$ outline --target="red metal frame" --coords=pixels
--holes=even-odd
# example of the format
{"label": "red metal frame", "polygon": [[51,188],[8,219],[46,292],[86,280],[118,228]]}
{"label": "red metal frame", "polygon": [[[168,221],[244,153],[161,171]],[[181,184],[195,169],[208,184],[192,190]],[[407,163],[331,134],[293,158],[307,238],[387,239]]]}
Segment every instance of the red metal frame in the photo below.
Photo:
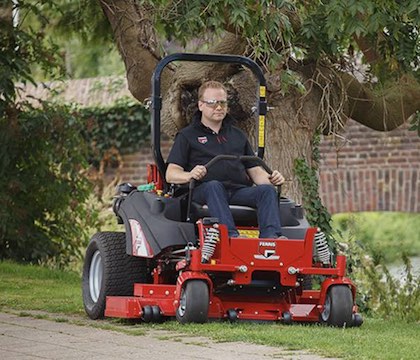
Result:
{"label": "red metal frame", "polygon": [[[294,321],[317,322],[323,309],[327,292],[330,287],[336,285],[347,285],[351,288],[354,300],[356,293],[355,285],[345,276],[346,260],[344,256],[338,254],[335,267],[323,267],[312,262],[313,244],[316,228],[309,228],[304,239],[257,239],[229,238],[226,226],[219,224],[220,240],[209,263],[201,263],[201,249],[190,250],[190,261],[184,260],[178,262],[176,268],[179,272],[176,283],[168,283],[159,265],[153,270],[153,284],[135,284],[132,297],[107,296],[105,315],[109,317],[132,318],[141,318],[143,308],[148,305],[158,305],[163,316],[175,316],[180,298],[181,290],[187,281],[200,279],[208,283],[210,296],[209,318],[227,318],[227,310],[234,309],[240,319],[273,320],[281,320],[284,312],[290,312]],[[218,273],[230,274],[230,285],[245,287],[251,283],[253,271],[260,271],[272,274],[278,273],[280,283],[284,290],[266,296],[247,294],[239,296],[231,293],[213,293],[213,282],[210,276],[217,277]],[[328,277],[322,282],[320,290],[303,290],[298,280],[298,275],[323,275]],[[198,225],[200,243],[203,244],[205,229],[212,225],[205,225],[199,220]],[[267,246],[269,251],[265,254],[261,251],[266,251]],[[357,312],[356,305],[352,312]]]}
{"label": "red metal frame", "polygon": [[156,164],[149,164],[151,163],[147,164],[147,183],[154,183],[155,185],[155,190],[163,190],[163,180],[161,175]]}

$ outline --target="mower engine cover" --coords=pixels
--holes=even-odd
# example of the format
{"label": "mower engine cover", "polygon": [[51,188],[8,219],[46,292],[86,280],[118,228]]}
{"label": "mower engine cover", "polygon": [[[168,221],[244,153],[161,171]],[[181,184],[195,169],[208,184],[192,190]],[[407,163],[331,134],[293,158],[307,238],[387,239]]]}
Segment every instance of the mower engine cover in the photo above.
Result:
{"label": "mower engine cover", "polygon": [[146,192],[132,191],[120,204],[118,210],[118,215],[123,221],[125,226],[127,239],[127,254],[137,256],[151,258],[158,255],[167,248],[180,247],[185,247],[188,243],[195,242],[197,238],[195,231],[195,225],[191,223],[182,222],[171,220],[165,215],[171,206],[178,206],[176,199],[164,198],[153,193]]}

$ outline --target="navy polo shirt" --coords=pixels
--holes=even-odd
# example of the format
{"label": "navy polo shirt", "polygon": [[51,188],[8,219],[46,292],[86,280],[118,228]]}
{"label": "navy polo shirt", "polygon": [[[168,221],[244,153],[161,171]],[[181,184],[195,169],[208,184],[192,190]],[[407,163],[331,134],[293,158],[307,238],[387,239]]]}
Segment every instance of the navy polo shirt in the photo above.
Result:
{"label": "navy polo shirt", "polygon": [[[166,163],[171,163],[179,165],[186,171],[190,171],[197,165],[204,165],[218,155],[235,155],[240,156],[247,155],[251,156],[255,155],[249,142],[245,134],[238,128],[232,125],[233,118],[227,115],[218,134],[201,123],[201,112],[198,111],[195,115],[191,124],[184,128],[176,136],[175,141]],[[243,163],[239,160],[221,160],[211,166],[206,175],[201,181],[206,182],[213,180],[217,180],[221,182],[226,186],[235,187],[250,186],[253,184],[248,175],[246,169],[257,165],[252,162],[247,162]]]}

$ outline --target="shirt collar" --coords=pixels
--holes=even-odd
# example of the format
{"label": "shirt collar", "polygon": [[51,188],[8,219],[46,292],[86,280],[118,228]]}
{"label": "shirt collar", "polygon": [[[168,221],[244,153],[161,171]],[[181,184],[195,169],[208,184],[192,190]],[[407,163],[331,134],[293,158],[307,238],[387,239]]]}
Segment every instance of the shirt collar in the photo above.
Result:
{"label": "shirt collar", "polygon": [[[193,126],[202,129],[204,129],[212,133],[214,132],[209,128],[203,124],[202,125],[201,118],[202,114],[201,111],[197,110],[193,117],[192,122]],[[228,114],[227,114],[223,120],[221,130],[226,129],[231,126],[234,120],[234,118]]]}

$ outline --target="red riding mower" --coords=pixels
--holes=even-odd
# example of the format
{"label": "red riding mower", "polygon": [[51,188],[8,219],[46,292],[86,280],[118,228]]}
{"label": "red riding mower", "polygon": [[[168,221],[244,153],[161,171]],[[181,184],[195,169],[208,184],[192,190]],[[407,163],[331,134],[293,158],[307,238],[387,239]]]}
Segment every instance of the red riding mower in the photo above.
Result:
{"label": "red riding mower", "polygon": [[[189,191],[166,184],[164,178],[166,167],[160,149],[160,113],[161,109],[160,80],[161,74],[166,65],[173,61],[198,61],[232,63],[250,68],[259,82],[258,93],[257,156],[251,158],[272,173],[263,161],[265,116],[267,111],[265,79],[260,67],[248,58],[237,56],[194,54],[173,54],[158,63],[152,78],[152,140],[155,162],[148,167],[148,185],[135,187],[127,183],[121,184],[114,200],[113,209],[120,224],[124,224],[125,232],[101,232],[94,235],[87,248],[83,272],[83,298],[85,310],[90,318],[112,317],[141,319],[145,322],[158,322],[167,317],[176,317],[180,323],[202,323],[210,319],[281,321],[285,323],[300,322],[320,322],[335,326],[360,326],[363,321],[355,306],[356,287],[346,276],[346,258],[342,255],[336,255],[335,268],[324,234],[308,224],[301,207],[289,199],[279,198],[282,232],[289,239],[259,239],[256,212],[252,207],[231,206],[233,217],[242,237],[229,238],[226,226],[208,215],[208,209],[190,201],[194,183],[190,183]],[[317,291],[310,288],[306,281],[315,275],[323,279]],[[205,166],[209,167],[216,162],[233,158],[228,155],[218,155]]]}

